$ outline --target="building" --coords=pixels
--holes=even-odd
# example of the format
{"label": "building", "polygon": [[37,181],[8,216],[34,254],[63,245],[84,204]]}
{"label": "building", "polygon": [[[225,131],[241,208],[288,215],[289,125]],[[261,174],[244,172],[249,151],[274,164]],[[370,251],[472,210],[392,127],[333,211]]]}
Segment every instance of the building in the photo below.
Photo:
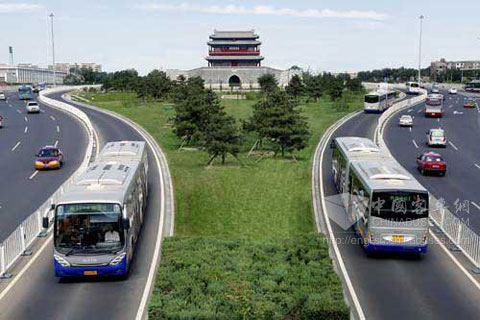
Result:
{"label": "building", "polygon": [[480,60],[458,61],[447,61],[443,58],[438,61],[431,62],[430,70],[431,76],[434,80],[441,73],[450,70],[461,70],[465,71],[472,70],[480,70]]}
{"label": "building", "polygon": [[346,71],[344,72],[337,72],[331,73],[332,75],[336,77],[340,75],[347,75],[351,78],[349,79],[356,79],[358,76],[358,72],[352,71]]}
{"label": "building", "polygon": [[[55,66],[57,71],[60,71],[70,73],[70,70],[74,69],[79,70],[83,68],[88,69],[90,69],[97,72],[102,72],[102,66],[98,64],[94,63],[56,63]],[[53,71],[53,66],[49,64],[48,68]]]}
{"label": "building", "polygon": [[264,58],[260,53],[260,46],[259,35],[255,34],[255,30],[245,31],[221,31],[215,30],[213,34],[209,36],[208,46],[207,67],[202,67],[190,70],[166,70],[167,75],[171,80],[175,80],[182,76],[186,78],[195,77],[201,77],[205,82],[205,87],[214,90],[255,90],[259,89],[258,78],[263,75],[268,74],[273,74],[276,78],[280,86],[285,87],[288,83],[293,75],[300,75],[301,71],[297,69],[280,70],[273,68],[262,66],[262,62]]}
{"label": "building", "polygon": [[[17,65],[0,65],[0,83],[17,84],[36,84],[40,83],[51,84],[53,83],[53,70],[48,69],[29,64],[19,64]],[[58,71],[55,73],[56,77],[56,84],[63,84],[63,81],[67,74],[66,72]]]}
{"label": "building", "polygon": [[215,30],[214,34],[210,35],[210,41],[207,43],[209,47],[209,54],[206,58],[209,67],[257,67],[261,66],[261,62],[264,58],[260,54],[260,48],[261,42],[258,40],[259,36],[252,31],[237,31],[233,32],[225,31],[219,31]]}

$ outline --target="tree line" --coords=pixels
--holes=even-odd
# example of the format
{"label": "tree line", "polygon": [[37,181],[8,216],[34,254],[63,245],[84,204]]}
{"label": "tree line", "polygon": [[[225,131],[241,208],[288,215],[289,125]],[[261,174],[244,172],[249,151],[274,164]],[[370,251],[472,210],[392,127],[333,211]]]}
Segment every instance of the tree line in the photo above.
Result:
{"label": "tree line", "polygon": [[[358,79],[365,82],[382,82],[386,80],[388,82],[405,82],[417,79],[418,75],[418,69],[401,67],[402,68],[386,68],[369,71],[363,71],[358,73]],[[422,77],[430,77],[430,67],[426,67],[428,68],[421,69],[421,73]]]}

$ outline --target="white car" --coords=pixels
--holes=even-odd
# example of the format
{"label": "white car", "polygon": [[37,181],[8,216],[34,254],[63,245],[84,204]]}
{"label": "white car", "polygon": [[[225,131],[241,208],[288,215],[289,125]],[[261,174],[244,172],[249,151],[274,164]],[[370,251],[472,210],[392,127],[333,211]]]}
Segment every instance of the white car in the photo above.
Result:
{"label": "white car", "polygon": [[29,101],[26,106],[27,113],[38,113],[40,112],[40,108],[37,102],[35,101]]}
{"label": "white car", "polygon": [[447,143],[447,138],[445,133],[443,129],[437,128],[439,129],[430,129],[427,133],[426,131],[427,137],[427,145],[429,146],[433,146],[446,147]]}
{"label": "white car", "polygon": [[408,115],[402,115],[399,120],[399,125],[403,127],[404,126],[408,127],[412,127],[413,125],[413,120],[412,116]]}
{"label": "white car", "polygon": [[6,100],[6,94],[2,91],[0,91],[0,100]]}
{"label": "white car", "polygon": [[457,94],[457,88],[452,87],[452,88],[449,89],[449,93],[452,94]]}
{"label": "white car", "polygon": [[438,87],[434,85],[431,90],[432,93],[437,93],[438,95],[439,91],[439,88]]}

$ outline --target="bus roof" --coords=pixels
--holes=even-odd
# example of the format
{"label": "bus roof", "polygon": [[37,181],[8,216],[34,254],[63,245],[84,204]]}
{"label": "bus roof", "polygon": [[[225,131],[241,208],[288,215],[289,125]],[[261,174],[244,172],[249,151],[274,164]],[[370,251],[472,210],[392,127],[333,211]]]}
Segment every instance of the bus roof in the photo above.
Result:
{"label": "bus roof", "polygon": [[378,90],[372,91],[366,94],[367,95],[383,95],[395,93],[395,91],[391,90],[380,90],[382,89]]}
{"label": "bus roof", "polygon": [[145,152],[145,141],[115,141],[113,142],[108,142],[103,148],[99,155],[97,161],[122,160],[135,161],[141,161],[142,158]]}
{"label": "bus roof", "polygon": [[129,187],[140,163],[137,161],[123,162],[113,161],[111,162],[96,162],[91,164],[87,169],[87,171],[82,174],[75,180],[73,185],[69,186],[57,204],[68,203],[92,203],[96,202],[123,203]]}
{"label": "bus roof", "polygon": [[394,159],[390,158],[391,159],[373,160],[360,160],[352,162],[351,168],[358,176],[367,185],[370,190],[368,191],[385,190],[405,191],[412,190],[410,191],[428,192],[412,175],[397,163]]}
{"label": "bus roof", "polygon": [[367,138],[359,137],[338,137],[334,140],[336,140],[338,146],[348,159],[352,160],[356,159],[369,158],[367,159],[376,158],[388,158],[389,156],[384,152],[371,140]]}

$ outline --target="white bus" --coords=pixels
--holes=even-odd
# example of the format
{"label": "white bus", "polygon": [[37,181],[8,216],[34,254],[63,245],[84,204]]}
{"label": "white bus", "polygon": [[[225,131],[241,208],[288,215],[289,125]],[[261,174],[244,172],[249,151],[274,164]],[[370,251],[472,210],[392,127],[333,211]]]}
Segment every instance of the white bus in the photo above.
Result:
{"label": "white bus", "polygon": [[420,86],[418,82],[407,82],[406,85],[407,93],[410,94],[419,94],[420,92]]}
{"label": "white bus", "polygon": [[418,182],[392,158],[375,148],[375,144],[371,140],[353,137],[340,137],[333,140],[331,145],[333,149],[332,162],[332,169],[334,181],[345,208],[347,217],[352,223],[361,240],[363,247],[367,253],[379,251],[396,252],[407,252],[426,253],[428,238],[428,202],[429,196],[427,190]]}
{"label": "white bus", "polygon": [[[59,201],[53,206],[55,210],[54,229],[54,268],[56,277],[75,277],[105,275],[127,276],[133,256],[146,208],[148,192],[147,186],[148,168],[148,162],[145,142],[129,141],[107,143],[96,161],[89,165],[88,169],[76,179],[73,185],[67,188]],[[44,227],[48,227],[48,221],[44,221]]]}
{"label": "white bus", "polygon": [[369,113],[380,113],[384,111],[390,107],[395,103],[396,95],[395,91],[383,90],[374,91],[369,93],[365,95],[364,100],[364,112]]}

